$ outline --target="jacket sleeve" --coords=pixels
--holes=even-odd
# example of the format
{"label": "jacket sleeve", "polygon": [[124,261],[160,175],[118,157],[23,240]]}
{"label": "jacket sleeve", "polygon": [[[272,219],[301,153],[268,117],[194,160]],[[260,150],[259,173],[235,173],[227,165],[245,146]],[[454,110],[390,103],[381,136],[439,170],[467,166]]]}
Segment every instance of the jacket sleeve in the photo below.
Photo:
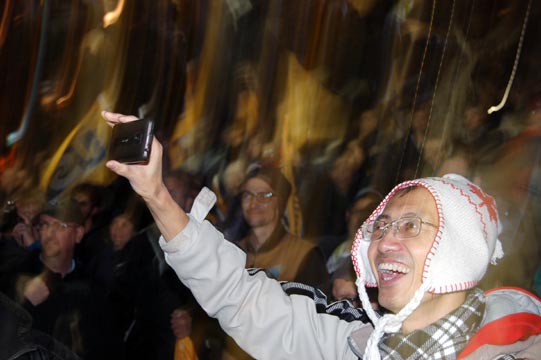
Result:
{"label": "jacket sleeve", "polygon": [[244,253],[234,245],[226,240],[208,221],[202,221],[201,215],[195,217],[191,211],[190,221],[184,230],[167,243],[161,238],[160,243],[166,255],[166,259],[183,283],[189,287],[199,303],[209,315],[218,319],[223,329],[238,342],[243,349],[258,359],[355,359],[355,356],[348,346],[348,336],[354,330],[367,325],[360,321],[344,320],[336,316],[318,311],[313,298],[301,295],[289,295],[284,292],[279,282],[268,278],[263,272],[250,273],[244,269],[245,259]]}

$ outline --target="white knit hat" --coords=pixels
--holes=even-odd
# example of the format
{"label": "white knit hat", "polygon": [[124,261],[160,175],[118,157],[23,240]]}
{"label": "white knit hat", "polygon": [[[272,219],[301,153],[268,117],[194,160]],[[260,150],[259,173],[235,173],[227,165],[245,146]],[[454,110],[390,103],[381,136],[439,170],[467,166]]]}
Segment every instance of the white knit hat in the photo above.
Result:
{"label": "white knit hat", "polygon": [[[504,254],[498,236],[501,231],[495,200],[465,178],[455,174],[449,174],[439,178],[426,178],[403,182],[392,189],[357,232],[352,248],[352,261],[358,277],[357,284],[360,298],[364,308],[374,324],[375,330],[369,340],[365,354],[365,359],[379,359],[378,343],[384,333],[399,332],[403,322],[419,305],[426,292],[441,294],[470,289],[477,285],[486,272],[489,262],[494,264]],[[368,259],[368,251],[369,241],[363,240],[365,226],[381,214],[392,197],[401,189],[418,186],[428,189],[435,201],[438,213],[438,230],[424,265],[421,285],[407,305],[396,314],[387,314],[380,319],[371,307],[364,286],[377,287],[376,277],[371,268]]]}

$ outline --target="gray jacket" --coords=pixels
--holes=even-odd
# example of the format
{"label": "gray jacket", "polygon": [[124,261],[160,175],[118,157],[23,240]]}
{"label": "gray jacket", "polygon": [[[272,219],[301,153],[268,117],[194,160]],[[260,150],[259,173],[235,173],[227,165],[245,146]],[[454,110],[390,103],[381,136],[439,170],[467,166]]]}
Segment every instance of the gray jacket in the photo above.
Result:
{"label": "gray jacket", "polygon": [[[365,342],[373,328],[362,310],[356,309],[346,302],[339,302],[328,305],[324,296],[314,289],[297,284],[283,283],[270,279],[262,271],[245,271],[245,253],[228,241],[204,218],[215,202],[215,194],[204,188],[196,200],[189,215],[190,221],[184,230],[169,242],[160,239],[160,245],[165,252],[166,260],[175,271],[183,283],[189,287],[197,300],[209,315],[218,319],[222,327],[244,350],[257,359],[328,359],[339,360],[359,359],[364,352]],[[519,319],[508,316],[525,312],[533,323],[525,334],[532,335],[509,344],[511,337],[498,345],[490,345],[482,337],[478,348],[473,348],[467,359],[497,359],[504,354],[516,354],[527,359],[539,358],[531,355],[541,353],[540,344],[541,303],[536,298],[516,289],[503,289],[488,294],[487,312],[484,325],[503,319]]]}

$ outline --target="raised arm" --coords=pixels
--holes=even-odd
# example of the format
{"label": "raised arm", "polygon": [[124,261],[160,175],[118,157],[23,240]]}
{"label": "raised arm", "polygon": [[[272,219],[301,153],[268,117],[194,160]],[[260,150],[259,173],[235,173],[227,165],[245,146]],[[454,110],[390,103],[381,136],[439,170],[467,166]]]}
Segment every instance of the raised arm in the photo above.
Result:
{"label": "raised arm", "polygon": [[[161,143],[154,138],[152,144],[152,150],[148,164],[142,165],[126,165],[110,159],[106,164],[107,167],[117,174],[128,179],[134,191],[140,195],[146,203],[161,233],[166,241],[170,240],[185,228],[189,220],[186,214],[171,197],[163,182],[162,175],[162,155],[163,149]],[[103,117],[112,128],[115,124],[133,121],[137,119],[135,116],[129,116],[121,114],[108,112],[102,112]]]}
{"label": "raised arm", "polygon": [[[192,292],[199,303],[209,315],[218,319],[222,327],[240,346],[257,359],[339,359],[348,360],[356,358],[349,346],[347,338],[352,331],[366,326],[363,314],[357,309],[343,310],[340,304],[327,308],[324,296],[314,296],[318,294],[301,285],[299,292],[286,292],[278,282],[267,277],[263,271],[249,273],[244,268],[246,261],[245,254],[239,247],[224,239],[223,235],[204,219],[214,203],[215,195],[205,187],[196,198],[189,216],[174,202],[162,181],[162,145],[154,138],[149,163],[145,165],[127,165],[112,161],[105,163],[108,168],[129,180],[133,188],[146,202],[163,236],[160,245],[164,251],[167,263],[173,268],[179,278]],[[104,112],[103,117],[112,125],[135,120],[135,117]],[[341,315],[337,317],[337,308]]]}

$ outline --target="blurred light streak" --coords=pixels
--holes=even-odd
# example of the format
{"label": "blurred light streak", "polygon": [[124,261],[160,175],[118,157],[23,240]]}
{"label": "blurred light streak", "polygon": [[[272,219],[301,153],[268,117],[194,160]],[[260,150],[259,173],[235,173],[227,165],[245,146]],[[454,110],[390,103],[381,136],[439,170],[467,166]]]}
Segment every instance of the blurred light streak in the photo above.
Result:
{"label": "blurred light streak", "polygon": [[233,23],[236,31],[237,27],[237,22],[239,19],[250,11],[251,11],[253,7],[250,1],[251,0],[225,0],[226,3],[233,17]]}
{"label": "blurred light streak", "polygon": [[95,183],[108,183],[114,175],[103,166],[97,166],[105,161],[110,134],[110,129],[101,118],[101,111],[105,110],[97,100],[85,115],[71,131],[56,150],[40,179],[39,188],[51,199],[58,197],[71,185],[81,179],[86,179]]}
{"label": "blurred light streak", "polygon": [[172,160],[171,167],[176,168],[182,166],[191,155],[199,150],[202,151],[208,144],[208,140],[203,137],[196,138],[196,131],[200,121],[205,118],[206,104],[211,90],[210,85],[213,73],[213,68],[216,68],[216,61],[220,61],[216,57],[222,24],[222,0],[211,1],[207,23],[204,43],[199,60],[189,64],[187,69],[185,99],[185,110],[180,116],[170,140],[171,144],[169,152]]}
{"label": "blurred light streak", "polygon": [[[415,91],[413,98],[413,102],[411,108],[411,113],[409,127],[409,132],[413,131],[412,130],[412,125],[418,96],[426,58],[428,53],[428,49],[432,33],[436,7],[436,1],[433,1],[432,12],[431,10],[430,21],[428,28],[428,33],[426,37],[426,41],[418,74],[416,86]],[[405,140],[403,143],[398,169],[395,176],[395,182],[398,184],[400,175],[400,170],[404,161],[404,157],[406,153],[407,142]],[[421,161],[421,156],[420,156],[417,163],[415,174],[416,176],[419,169]],[[426,136],[428,129],[428,124],[424,134],[423,143]],[[430,115],[432,112],[433,100],[432,98],[430,108],[431,106]],[[421,155],[422,153],[422,147],[421,149]]]}
{"label": "blurred light streak", "polygon": [[4,7],[2,13],[2,18],[0,24],[0,49],[2,48],[6,39],[12,14],[11,14],[13,7],[13,1],[11,0],[5,0]]}
{"label": "blurred light streak", "polygon": [[307,71],[292,53],[286,55],[285,65],[286,83],[282,102],[278,107],[276,128],[274,138],[275,143],[279,145],[279,151],[280,167],[283,173],[290,181],[293,187],[287,209],[289,224],[289,230],[296,235],[303,235],[303,218],[298,201],[294,170],[299,164],[302,148],[307,145],[322,144],[328,144],[337,139],[341,139],[345,136],[347,112],[343,103],[339,97],[333,94],[322,85],[317,79],[322,75],[315,71]]}
{"label": "blurred light streak", "polygon": [[[105,124],[100,115],[103,110],[110,111],[114,109],[119,100],[126,74],[126,61],[127,63],[130,32],[126,31],[133,15],[133,7],[127,7],[124,11],[124,16],[114,25],[105,30],[99,25],[87,32],[81,43],[80,50],[80,58],[84,59],[89,53],[100,65],[99,71],[85,72],[85,67],[77,71],[78,88],[93,89],[90,93],[95,97],[89,108],[67,107],[63,110],[69,113],[68,117],[76,119],[75,125],[69,132],[67,136],[54,144],[59,143],[39,179],[39,188],[47,193],[47,199],[52,199],[63,196],[65,190],[71,187],[75,183],[83,180],[99,184],[109,183],[115,176],[103,164],[106,160],[107,146],[111,132],[109,127]],[[101,83],[103,79],[107,80],[106,85],[94,93],[94,82]]]}
{"label": "blurred light streak", "polygon": [[42,70],[44,64],[44,60],[49,24],[50,4],[50,0],[44,0],[43,3],[41,25],[38,51],[32,86],[30,95],[22,121],[18,130],[9,134],[6,139],[7,146],[12,146],[21,139],[27,130],[29,122],[32,116],[37,100],[39,93],[39,88]]}
{"label": "blurred light streak", "polygon": [[[454,19],[455,9],[455,0],[452,0],[452,9],[449,20],[449,23],[445,37],[441,58],[439,65],[434,86],[433,94],[428,117],[426,127],[420,149],[420,153],[424,154],[430,128],[431,128],[431,122],[433,113],[434,105],[434,99],[436,96],[445,57],[449,39]],[[419,157],[415,170],[414,177],[420,177],[421,162],[422,164],[421,157]],[[439,146],[437,152],[436,161],[438,164],[441,160],[439,159],[442,148],[442,146]]]}
{"label": "blurred light streak", "polygon": [[509,93],[513,83],[518,65],[521,53],[524,37],[529,17],[531,6],[531,0],[529,0],[521,32],[519,40],[516,54],[510,78],[508,83],[503,97],[501,101],[498,105],[490,107],[487,111],[488,114],[491,114],[500,110],[501,110],[507,101]]}
{"label": "blurred light streak", "polygon": [[[78,52],[75,46],[79,44],[76,31],[69,31],[67,36],[66,45],[63,51],[65,55],[63,58],[62,64],[60,67],[60,73],[57,77],[61,80],[55,82],[56,84],[54,91],[51,91],[51,94],[43,97],[41,101],[42,106],[47,106],[54,100],[57,107],[65,106],[73,96],[79,77],[82,64],[84,60],[85,41],[79,46],[78,55],[74,56],[73,54]],[[81,13],[78,8],[78,5],[74,3],[73,9],[70,13],[69,26],[70,29],[75,29],[80,21],[80,17]],[[73,58],[78,62],[74,71],[70,70],[74,67],[70,66]],[[69,86],[65,85],[69,80]],[[61,93],[66,92],[64,95]]]}
{"label": "blurred light streak", "polygon": [[103,17],[103,27],[104,29],[116,23],[121,15],[124,8],[125,2],[125,0],[119,0],[116,7],[113,11],[107,12]]}
{"label": "blurred light streak", "polygon": [[365,16],[371,12],[375,6],[377,2],[377,0],[348,0],[348,1],[354,9],[358,12],[360,16]]}

